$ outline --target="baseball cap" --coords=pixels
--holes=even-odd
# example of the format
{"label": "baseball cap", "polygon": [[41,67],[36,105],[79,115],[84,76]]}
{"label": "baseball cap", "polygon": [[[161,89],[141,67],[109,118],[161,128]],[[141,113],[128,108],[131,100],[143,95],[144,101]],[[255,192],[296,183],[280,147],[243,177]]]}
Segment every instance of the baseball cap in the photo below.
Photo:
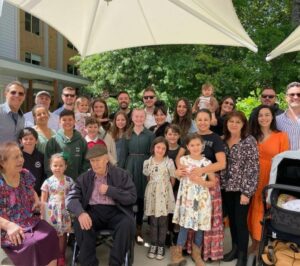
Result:
{"label": "baseball cap", "polygon": [[51,96],[49,92],[44,90],[43,91],[39,91],[36,95],[36,97],[38,97],[42,95],[46,95],[51,98]]}

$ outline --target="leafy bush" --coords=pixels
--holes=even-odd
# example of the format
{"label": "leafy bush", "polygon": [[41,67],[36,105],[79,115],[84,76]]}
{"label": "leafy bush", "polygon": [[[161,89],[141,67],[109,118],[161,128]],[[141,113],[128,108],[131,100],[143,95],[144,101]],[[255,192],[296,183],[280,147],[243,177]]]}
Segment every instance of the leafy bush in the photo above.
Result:
{"label": "leafy bush", "polygon": [[[255,90],[257,91],[252,91],[250,92],[248,97],[244,98],[239,97],[237,100],[236,106],[237,110],[242,111],[243,111],[248,119],[253,109],[261,104],[260,97],[261,96],[256,96],[261,94],[261,90],[259,89]],[[277,103],[279,104],[280,108],[284,110],[287,109],[287,104],[285,100],[285,94],[286,93],[282,92],[278,94],[277,95]]]}

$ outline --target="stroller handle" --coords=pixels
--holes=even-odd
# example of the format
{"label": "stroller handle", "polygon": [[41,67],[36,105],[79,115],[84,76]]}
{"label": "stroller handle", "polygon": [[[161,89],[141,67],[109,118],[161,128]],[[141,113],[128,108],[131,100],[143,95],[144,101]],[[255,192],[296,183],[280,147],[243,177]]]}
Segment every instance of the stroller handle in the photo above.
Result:
{"label": "stroller handle", "polygon": [[[265,212],[267,209],[267,204],[266,206],[267,201],[267,194],[268,190],[272,189],[279,190],[285,190],[295,192],[299,192],[300,194],[300,187],[287,185],[279,184],[271,184],[266,186],[265,186],[262,192],[262,196],[264,208]],[[268,196],[269,199],[271,197],[269,196]]]}

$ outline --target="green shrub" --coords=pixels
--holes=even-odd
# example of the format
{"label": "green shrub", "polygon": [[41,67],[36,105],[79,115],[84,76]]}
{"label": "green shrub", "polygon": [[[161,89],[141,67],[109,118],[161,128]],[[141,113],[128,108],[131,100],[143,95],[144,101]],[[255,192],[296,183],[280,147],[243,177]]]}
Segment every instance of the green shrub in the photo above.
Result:
{"label": "green shrub", "polygon": [[[242,111],[243,111],[248,119],[253,109],[261,104],[260,97],[256,95],[260,95],[261,94],[260,89],[255,90],[257,91],[252,91],[250,92],[248,97],[244,98],[240,98],[240,96],[237,100],[236,107],[237,110]],[[279,104],[280,108],[284,110],[287,109],[287,104],[285,100],[285,94],[286,93],[282,92],[278,94],[277,95],[277,103]]]}

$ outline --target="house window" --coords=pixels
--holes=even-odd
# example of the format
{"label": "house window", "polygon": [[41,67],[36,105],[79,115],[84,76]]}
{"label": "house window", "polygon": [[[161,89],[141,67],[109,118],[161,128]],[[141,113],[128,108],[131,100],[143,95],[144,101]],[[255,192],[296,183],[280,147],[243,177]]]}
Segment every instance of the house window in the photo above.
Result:
{"label": "house window", "polygon": [[78,67],[74,66],[75,65],[68,64],[67,67],[67,73],[74,75],[78,75]]}
{"label": "house window", "polygon": [[25,62],[36,65],[41,65],[42,57],[38,55],[27,52],[25,52]]}
{"label": "house window", "polygon": [[25,30],[35,34],[38,35],[40,35],[40,20],[37,18],[26,12],[25,15]]}

